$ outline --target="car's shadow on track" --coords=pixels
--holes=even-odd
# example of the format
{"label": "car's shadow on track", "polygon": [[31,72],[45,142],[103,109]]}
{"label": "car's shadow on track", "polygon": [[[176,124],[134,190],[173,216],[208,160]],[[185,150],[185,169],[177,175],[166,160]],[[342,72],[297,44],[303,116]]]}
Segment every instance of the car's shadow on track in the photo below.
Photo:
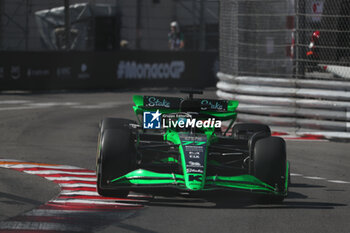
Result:
{"label": "car's shadow on track", "polygon": [[[159,195],[155,195],[153,199],[149,200],[146,206],[162,206],[173,207],[194,208],[229,209],[237,209],[241,208],[248,209],[333,209],[336,207],[347,206],[347,204],[331,202],[324,202],[314,201],[306,195],[300,192],[290,191],[287,198],[283,202],[277,203],[265,203],[261,201],[259,196],[251,193],[226,191],[215,191],[217,192],[204,193],[195,196],[190,194],[184,195],[176,195],[169,193],[162,193]],[[294,184],[290,187],[307,188],[322,188],[326,186],[302,184]]]}

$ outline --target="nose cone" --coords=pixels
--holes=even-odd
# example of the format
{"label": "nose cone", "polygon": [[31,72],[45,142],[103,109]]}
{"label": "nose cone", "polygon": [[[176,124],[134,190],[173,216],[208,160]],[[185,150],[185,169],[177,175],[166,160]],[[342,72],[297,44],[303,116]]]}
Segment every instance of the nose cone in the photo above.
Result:
{"label": "nose cone", "polygon": [[191,190],[195,191],[200,190],[204,187],[205,175],[203,174],[189,174],[185,176],[185,184],[188,189]]}
{"label": "nose cone", "polygon": [[197,191],[202,189],[202,185],[200,184],[201,185],[195,184],[190,184],[188,187],[187,185],[188,189],[189,189],[193,191]]}

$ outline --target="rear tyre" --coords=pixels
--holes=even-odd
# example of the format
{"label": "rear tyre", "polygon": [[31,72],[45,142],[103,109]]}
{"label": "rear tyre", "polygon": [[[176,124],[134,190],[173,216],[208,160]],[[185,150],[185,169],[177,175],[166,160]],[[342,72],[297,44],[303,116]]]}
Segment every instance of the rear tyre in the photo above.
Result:
{"label": "rear tyre", "polygon": [[131,130],[123,128],[125,129],[107,129],[103,132],[99,147],[99,151],[96,170],[97,170],[97,190],[100,195],[110,197],[127,197],[129,190],[118,190],[117,188],[111,189],[106,188],[109,186],[108,182],[113,179],[120,177],[135,169],[136,165],[136,151],[134,145],[134,141],[132,135]]}
{"label": "rear tyre", "polygon": [[[258,140],[255,144],[252,159],[252,163],[253,167],[252,170],[255,177],[268,184],[276,188],[277,188],[278,192],[283,193],[285,192],[286,166],[286,147],[285,142],[282,138],[276,137],[269,137]],[[280,202],[284,200],[284,196],[268,195],[261,195],[259,200],[263,202]]]}
{"label": "rear tyre", "polygon": [[232,132],[234,139],[247,140],[249,140],[255,133],[260,132],[264,132],[270,136],[271,135],[271,131],[269,127],[269,126],[263,124],[249,123],[240,123],[233,126]]}

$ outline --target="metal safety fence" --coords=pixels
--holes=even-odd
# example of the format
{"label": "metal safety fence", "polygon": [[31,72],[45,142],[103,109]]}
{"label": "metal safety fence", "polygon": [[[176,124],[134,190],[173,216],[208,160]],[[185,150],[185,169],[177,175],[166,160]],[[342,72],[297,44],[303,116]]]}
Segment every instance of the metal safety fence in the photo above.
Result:
{"label": "metal safety fence", "polygon": [[350,2],[341,0],[337,1],[325,0],[222,0],[220,11],[220,67],[217,95],[222,98],[229,99],[238,99],[240,103],[239,109],[239,121],[265,123],[278,127],[285,127],[296,132],[319,131],[348,132],[350,131],[350,31]]}
{"label": "metal safety fence", "polygon": [[296,3],[296,22],[295,26],[296,36],[296,75],[301,77],[326,78],[350,78],[349,70],[343,69],[342,66],[348,67],[350,63],[350,2],[345,0],[334,1],[328,0],[298,0]]}
{"label": "metal safety fence", "polygon": [[[168,36],[171,21],[177,21],[184,36],[185,44],[185,50],[218,50],[218,40],[219,0],[127,0],[44,0],[0,0],[0,51],[29,51],[62,50],[117,50],[121,45],[124,49],[147,50],[169,50]],[[68,7],[68,19],[65,11]]]}
{"label": "metal safety fence", "polygon": [[[75,49],[82,50],[91,50],[93,47],[92,42],[94,38],[93,28],[94,24],[92,15],[95,14],[102,16],[111,16],[115,13],[112,10],[113,5],[108,4],[108,1],[94,1],[94,3],[104,7],[104,12],[93,10],[92,1],[74,0],[52,0],[48,1],[42,0],[2,0],[0,3],[0,51],[35,51]],[[66,18],[65,11],[65,5],[67,6],[70,14]],[[67,37],[70,37],[69,47],[66,46]],[[67,20],[69,26],[67,28]]]}
{"label": "metal safety fence", "polygon": [[[167,86],[171,87],[180,86],[214,86],[216,82],[216,73],[218,69],[218,26],[219,0],[94,0],[0,0],[0,90],[24,90],[67,89],[120,88],[137,87],[133,79],[143,86]],[[175,20],[184,36],[185,48],[180,51],[171,51],[168,34],[171,30],[170,25]]]}

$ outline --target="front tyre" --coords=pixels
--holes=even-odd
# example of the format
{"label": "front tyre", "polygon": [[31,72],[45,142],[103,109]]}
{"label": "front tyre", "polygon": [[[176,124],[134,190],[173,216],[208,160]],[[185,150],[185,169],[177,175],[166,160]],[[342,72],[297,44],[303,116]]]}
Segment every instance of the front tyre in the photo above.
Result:
{"label": "front tyre", "polygon": [[97,190],[100,195],[110,197],[127,197],[129,190],[118,190],[118,188],[111,189],[107,187],[110,186],[109,182],[114,179],[124,175],[131,171],[135,169],[136,165],[136,151],[134,145],[134,140],[130,129],[108,129],[104,131],[102,137],[100,141],[99,149],[99,153],[96,170],[97,170]]}
{"label": "front tyre", "polygon": [[[252,170],[255,177],[268,184],[276,188],[279,193],[283,194],[287,191],[285,186],[286,172],[286,145],[284,139],[277,137],[268,137],[258,140],[255,144],[252,159],[252,163],[253,167]],[[284,195],[262,195],[260,200],[264,202],[280,202],[284,200]]]}

